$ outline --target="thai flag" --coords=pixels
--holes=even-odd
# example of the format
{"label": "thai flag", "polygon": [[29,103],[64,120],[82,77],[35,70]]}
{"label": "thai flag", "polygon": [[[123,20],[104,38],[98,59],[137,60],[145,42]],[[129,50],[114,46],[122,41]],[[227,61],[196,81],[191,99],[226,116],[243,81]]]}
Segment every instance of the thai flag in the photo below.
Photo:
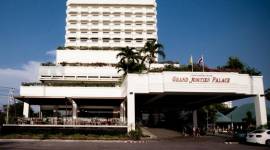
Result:
{"label": "thai flag", "polygon": [[198,60],[198,62],[197,63],[202,66],[204,65],[204,59],[202,55]]}

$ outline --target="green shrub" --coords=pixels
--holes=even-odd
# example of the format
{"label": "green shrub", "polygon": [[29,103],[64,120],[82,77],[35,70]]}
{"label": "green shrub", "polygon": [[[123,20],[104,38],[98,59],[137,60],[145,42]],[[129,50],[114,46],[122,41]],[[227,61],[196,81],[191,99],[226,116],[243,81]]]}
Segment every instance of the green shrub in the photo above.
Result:
{"label": "green shrub", "polygon": [[129,138],[132,140],[140,140],[142,136],[142,131],[138,128],[135,130],[133,130],[128,133]]}

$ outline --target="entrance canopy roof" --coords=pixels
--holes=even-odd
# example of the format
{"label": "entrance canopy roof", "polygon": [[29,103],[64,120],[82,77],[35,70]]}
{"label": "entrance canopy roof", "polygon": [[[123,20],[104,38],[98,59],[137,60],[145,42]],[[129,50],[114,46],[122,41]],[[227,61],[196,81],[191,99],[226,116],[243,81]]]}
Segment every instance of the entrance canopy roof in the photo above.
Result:
{"label": "entrance canopy roof", "polygon": [[206,105],[215,103],[219,103],[229,101],[246,98],[252,96],[250,95],[239,94],[233,93],[152,93],[150,94],[136,94],[136,106],[143,108],[151,109],[152,108],[169,109],[169,108],[173,109],[184,108],[191,109],[200,107]]}
{"label": "entrance canopy roof", "polygon": [[21,96],[17,97],[17,99],[28,102],[32,105],[65,104],[68,100],[68,98],[72,98],[80,105],[119,105],[130,95],[134,94],[135,96],[136,106],[147,107],[151,108],[151,106],[164,107],[173,107],[177,108],[182,107],[194,107],[194,108],[213,103],[217,103],[245,98],[255,96],[259,96],[261,97],[264,91],[262,77],[260,76],[250,76],[247,74],[216,72],[157,72],[159,73],[135,74],[127,74],[121,85],[113,87],[91,87],[55,86],[22,86],[20,92]]}

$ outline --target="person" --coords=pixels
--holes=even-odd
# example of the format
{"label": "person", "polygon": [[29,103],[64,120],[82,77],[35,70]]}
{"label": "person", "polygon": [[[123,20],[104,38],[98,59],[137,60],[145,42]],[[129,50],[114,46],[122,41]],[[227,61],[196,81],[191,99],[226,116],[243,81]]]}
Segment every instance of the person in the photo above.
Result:
{"label": "person", "polygon": [[186,127],[183,127],[183,133],[182,133],[185,137],[186,135]]}
{"label": "person", "polygon": [[192,128],[193,136],[196,136],[196,128],[194,127]]}
{"label": "person", "polygon": [[196,132],[196,136],[199,137],[200,135],[200,129],[201,128],[197,127]]}

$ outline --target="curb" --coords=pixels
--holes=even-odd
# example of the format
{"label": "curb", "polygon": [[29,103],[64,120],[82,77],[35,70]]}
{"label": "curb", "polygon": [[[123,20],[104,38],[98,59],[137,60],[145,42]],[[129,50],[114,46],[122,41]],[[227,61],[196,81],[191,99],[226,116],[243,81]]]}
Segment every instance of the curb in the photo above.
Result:
{"label": "curb", "polygon": [[143,144],[150,143],[150,141],[140,140],[142,141],[126,141],[123,143],[132,144]]}
{"label": "curb", "polygon": [[239,142],[223,142],[226,144],[232,145],[233,144],[239,144]]}
{"label": "curb", "polygon": [[88,143],[86,142],[91,143],[118,143],[135,144],[143,144],[148,143],[151,141],[143,140],[138,141],[126,140],[59,140],[51,139],[47,140],[33,139],[0,139],[0,143],[3,142],[83,142]]}

